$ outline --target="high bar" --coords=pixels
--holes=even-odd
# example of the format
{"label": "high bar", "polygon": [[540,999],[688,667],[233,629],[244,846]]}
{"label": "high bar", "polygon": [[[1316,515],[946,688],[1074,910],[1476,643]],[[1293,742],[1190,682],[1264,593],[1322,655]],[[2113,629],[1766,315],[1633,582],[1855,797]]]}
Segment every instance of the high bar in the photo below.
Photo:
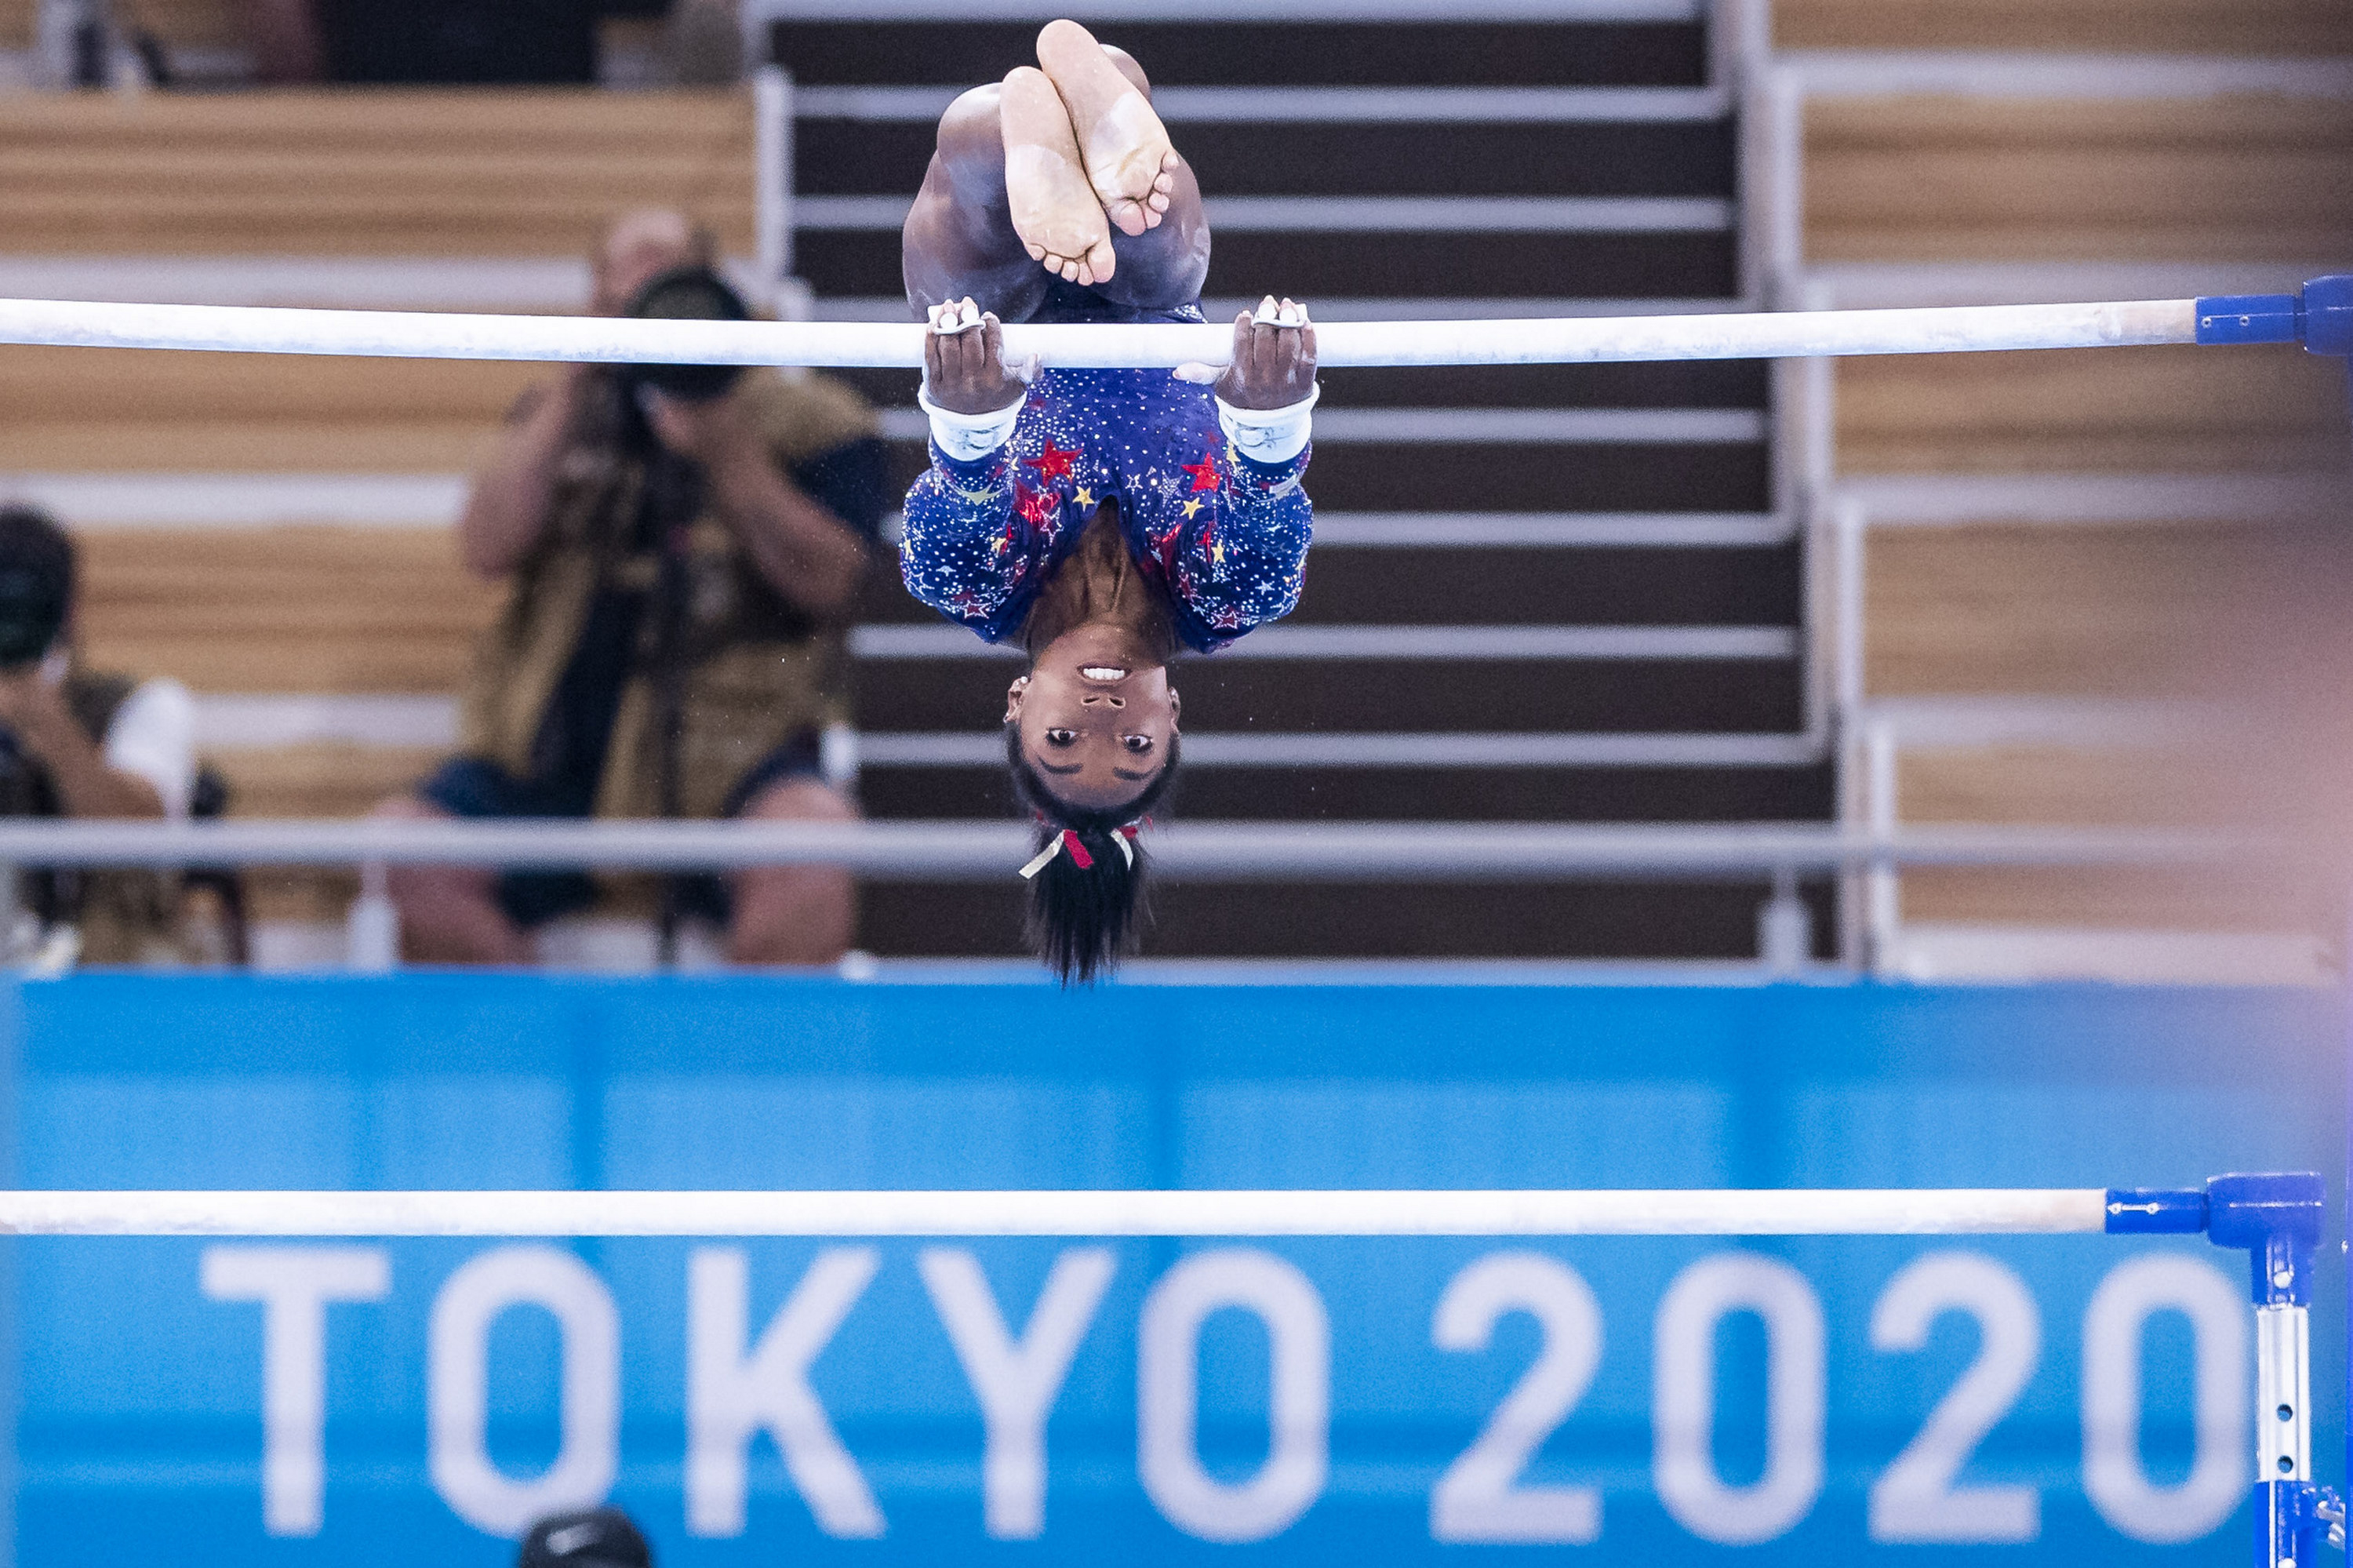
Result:
{"label": "high bar", "polygon": [[0,1192],[0,1234],[98,1236],[894,1237],[999,1236],[1125,1237],[1715,1235],[2076,1234],[2107,1230],[2108,1190],[1243,1191],[396,1192],[242,1191]]}
{"label": "high bar", "polygon": [[[0,344],[455,359],[921,368],[926,328],[919,323],[712,322],[0,299]],[[1684,315],[1317,323],[1319,363],[1324,368],[1805,357],[2185,344],[2202,341],[2284,341],[2211,336],[2212,301],[2175,301]],[[1004,330],[1007,360],[1070,368],[1164,367],[1228,361],[1232,330],[1227,323],[1012,324]]]}

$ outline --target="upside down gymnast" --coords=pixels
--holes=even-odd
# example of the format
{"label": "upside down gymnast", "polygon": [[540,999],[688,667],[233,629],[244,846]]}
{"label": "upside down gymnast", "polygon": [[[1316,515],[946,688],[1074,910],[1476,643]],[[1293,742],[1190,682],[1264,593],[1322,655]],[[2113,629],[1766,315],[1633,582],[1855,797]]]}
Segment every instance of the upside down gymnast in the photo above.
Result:
{"label": "upside down gymnast", "polygon": [[1016,796],[1038,819],[1037,855],[1028,866],[1030,945],[1064,982],[1092,980],[1127,948],[1134,933],[1145,863],[1136,829],[1166,793],[1178,758],[1178,703],[1166,666],[1181,648],[1207,653],[1292,610],[1301,589],[1312,512],[1302,486],[1315,388],[1314,332],[1303,307],[1271,297],[1237,319],[1231,364],[1224,370],[1038,370],[1024,382],[1003,365],[1000,322],[1197,322],[1211,241],[1194,175],[1170,144],[1140,67],[1071,21],[1053,21],[1038,37],[1039,65],[960,96],[940,121],[936,151],[903,231],[903,274],[911,305],[930,322],[923,405],[932,421],[932,462],[908,495],[901,567],[911,593],[991,642],[1018,640],[1031,663],[1009,688],[1003,722]]}

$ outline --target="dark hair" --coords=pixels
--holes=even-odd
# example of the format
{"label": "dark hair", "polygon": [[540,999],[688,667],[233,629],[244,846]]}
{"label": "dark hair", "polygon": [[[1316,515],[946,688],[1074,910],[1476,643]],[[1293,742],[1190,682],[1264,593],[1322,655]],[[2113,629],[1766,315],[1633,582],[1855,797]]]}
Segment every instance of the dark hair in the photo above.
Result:
{"label": "dark hair", "polygon": [[76,551],[72,541],[45,511],[28,504],[0,505],[0,667],[18,667],[40,659],[56,641],[70,609],[76,586]]}
{"label": "dark hair", "polygon": [[1149,912],[1144,895],[1148,858],[1140,843],[1133,844],[1133,863],[1115,840],[1120,832],[1162,806],[1175,779],[1180,751],[1177,736],[1170,735],[1165,766],[1139,794],[1123,804],[1103,809],[1079,807],[1060,800],[1023,755],[1018,723],[1005,725],[1008,760],[1017,801],[1039,818],[1033,846],[1041,852],[1061,832],[1074,833],[1093,864],[1084,868],[1069,852],[1054,855],[1029,883],[1029,908],[1024,930],[1029,946],[1065,986],[1092,983],[1129,950]]}

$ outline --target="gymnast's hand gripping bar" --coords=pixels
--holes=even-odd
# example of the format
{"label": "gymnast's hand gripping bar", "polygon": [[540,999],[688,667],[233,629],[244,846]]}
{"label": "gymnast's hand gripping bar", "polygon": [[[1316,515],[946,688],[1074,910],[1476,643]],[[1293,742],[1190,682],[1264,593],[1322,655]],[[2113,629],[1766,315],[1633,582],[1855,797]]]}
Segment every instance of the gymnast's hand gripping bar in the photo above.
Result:
{"label": "gymnast's hand gripping bar", "polygon": [[[2308,282],[2301,294],[2147,302],[1631,317],[1318,323],[1319,363],[1324,368],[1799,357],[2160,344],[2302,342],[2315,352],[2343,355],[2353,349],[2353,276]],[[921,368],[926,327],[919,323],[742,323],[0,300],[0,344],[421,358]],[[1007,359],[1070,368],[1162,367],[1227,362],[1232,335],[1228,324],[1012,324],[1004,329]]]}

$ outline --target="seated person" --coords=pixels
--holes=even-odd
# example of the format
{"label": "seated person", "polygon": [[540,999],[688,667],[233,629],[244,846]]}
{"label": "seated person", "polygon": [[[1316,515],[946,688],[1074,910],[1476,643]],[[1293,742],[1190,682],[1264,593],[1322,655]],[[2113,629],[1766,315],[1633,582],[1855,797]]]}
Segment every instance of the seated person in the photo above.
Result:
{"label": "seated person", "polygon": [[902,265],[910,305],[931,320],[923,403],[933,422],[933,465],[908,494],[901,567],[909,592],[991,642],[1015,641],[1030,660],[1009,691],[1003,722],[1016,795],[1036,815],[1038,853],[1029,865],[1031,946],[1065,981],[1086,981],[1116,959],[1131,940],[1144,864],[1135,831],[1168,790],[1177,759],[1178,701],[1167,668],[1179,651],[1207,653],[1292,610],[1302,587],[1312,514],[1303,485],[1314,389],[1314,335],[1303,309],[1271,299],[1237,319],[1231,366],[1216,370],[1044,370],[1025,388],[1002,364],[1003,322],[1198,322],[1210,240],[1194,174],[1170,145],[1136,62],[1067,20],[1039,33],[1039,64],[959,97],[940,121],[936,153],[902,232]]}
{"label": "seated person", "polygon": [[[836,380],[718,367],[571,366],[523,397],[472,490],[458,529],[463,559],[476,573],[512,584],[504,612],[481,641],[463,704],[462,753],[381,813],[393,816],[851,820],[853,805],[818,776],[818,733],[846,715],[847,646],[843,628],[883,514],[884,455],[871,409]],[[440,867],[404,870],[389,879],[409,955],[424,961],[527,962],[532,927],[595,902],[587,875]],[[789,865],[667,883],[665,927],[681,911],[726,922],[728,957],[744,963],[829,963],[849,948],[854,924],[854,886],[843,869]],[[679,317],[741,315],[742,305],[711,270],[712,242],[680,214],[656,210],[627,214],[610,228],[595,266],[596,311]]]}
{"label": "seated person", "polygon": [[[178,819],[188,817],[200,779],[194,751],[194,705],[188,690],[174,680],[133,678],[89,669],[79,659],[74,634],[78,571],[74,544],[49,516],[33,506],[0,506],[0,817]],[[139,963],[175,963],[204,956],[189,927],[198,916],[184,904],[184,879],[132,871],[50,871],[25,878],[18,908],[39,924],[40,934],[0,933],[0,938],[19,959],[43,944],[49,962]]]}

